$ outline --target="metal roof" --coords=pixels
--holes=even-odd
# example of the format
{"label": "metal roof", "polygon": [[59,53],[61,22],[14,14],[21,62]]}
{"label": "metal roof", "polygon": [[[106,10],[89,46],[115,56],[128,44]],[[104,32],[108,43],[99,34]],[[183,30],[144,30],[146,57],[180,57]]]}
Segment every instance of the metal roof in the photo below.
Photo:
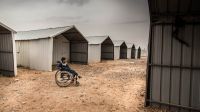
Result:
{"label": "metal roof", "polygon": [[107,38],[111,38],[108,36],[88,36],[87,35],[86,40],[88,40],[89,43],[87,44],[102,44]]}
{"label": "metal roof", "polygon": [[17,32],[4,24],[0,22],[0,26],[1,26],[12,32],[16,33]]}
{"label": "metal roof", "polygon": [[113,40],[114,47],[115,46],[120,46],[124,43],[126,42],[122,40]]}
{"label": "metal roof", "polygon": [[167,16],[172,15],[170,16],[183,15],[181,16],[188,15],[200,15],[200,10],[199,3],[200,5],[200,0],[149,0],[149,7],[151,15],[162,16]]}
{"label": "metal roof", "polygon": [[76,26],[67,26],[63,27],[50,28],[44,29],[35,30],[27,31],[21,31],[17,32],[15,40],[31,40],[40,39],[54,37],[63,33],[75,27]]}
{"label": "metal roof", "polygon": [[127,47],[127,48],[131,48],[135,45],[132,43],[126,43]]}

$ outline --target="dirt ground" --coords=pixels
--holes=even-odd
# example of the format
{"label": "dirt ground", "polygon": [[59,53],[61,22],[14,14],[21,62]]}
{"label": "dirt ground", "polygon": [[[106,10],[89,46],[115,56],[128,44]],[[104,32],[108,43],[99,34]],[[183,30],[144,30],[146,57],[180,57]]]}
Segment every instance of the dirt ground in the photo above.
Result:
{"label": "dirt ground", "polygon": [[57,86],[54,79],[54,75],[56,71],[50,72],[44,72],[19,68],[17,77],[11,78],[0,76],[0,112],[163,112],[165,111],[148,108],[143,108],[145,93],[145,82],[146,62],[146,58],[139,60],[126,60],[108,61],[104,61],[101,63],[89,65],[77,65],[73,64],[69,65],[78,72],[83,78],[78,81],[82,84],[78,87],[66,87],[62,88]]}

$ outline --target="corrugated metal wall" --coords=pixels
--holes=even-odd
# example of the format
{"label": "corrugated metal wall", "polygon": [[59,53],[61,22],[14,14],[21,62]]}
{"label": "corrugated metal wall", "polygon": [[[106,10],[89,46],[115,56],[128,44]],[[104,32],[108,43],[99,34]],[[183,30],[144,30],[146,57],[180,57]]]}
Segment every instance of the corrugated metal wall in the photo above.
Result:
{"label": "corrugated metal wall", "polygon": [[[186,24],[183,34],[187,38],[183,39],[190,45],[187,46],[176,39],[172,37],[172,32],[174,28],[172,24],[154,24],[151,29],[150,50],[150,58],[148,67],[147,88],[147,96],[146,103],[154,104],[158,104],[166,105],[171,105],[170,108],[171,110],[185,112],[195,112],[200,111],[200,59],[199,61],[200,53],[200,24]],[[190,111],[185,109],[192,109],[197,111]]]}
{"label": "corrugated metal wall", "polygon": [[20,66],[26,67],[30,67],[30,60],[29,62],[30,58],[30,54],[29,41],[16,41],[16,45],[17,59],[17,65]]}
{"label": "corrugated metal wall", "polygon": [[114,45],[111,39],[109,38],[106,39],[106,41],[105,39],[101,45],[101,59],[108,60],[114,60]]}
{"label": "corrugated metal wall", "polygon": [[77,41],[77,43],[75,40],[74,42],[70,42],[70,62],[75,63],[87,64],[88,62],[88,43],[84,42]]}
{"label": "corrugated metal wall", "polygon": [[113,60],[114,58],[114,46],[112,43],[111,45],[107,44],[102,44],[101,47],[101,59],[109,60]]}
{"label": "corrugated metal wall", "polygon": [[101,61],[101,45],[99,44],[97,45],[88,45],[88,63],[96,63]]}
{"label": "corrugated metal wall", "polygon": [[26,67],[30,67],[28,68],[38,70],[51,71],[52,69],[52,61],[53,55],[52,57],[53,47],[53,38],[48,38],[46,39],[33,40],[27,41],[16,41],[17,52],[17,61],[18,65],[19,65]]}
{"label": "corrugated metal wall", "polygon": [[119,59],[120,57],[120,47],[119,46],[115,46],[114,49],[114,59]]}
{"label": "corrugated metal wall", "polygon": [[10,33],[4,33],[6,32],[1,33],[0,31],[0,73],[5,74],[3,75],[11,76],[15,75],[15,70],[14,65],[15,67],[14,60],[13,45],[13,39],[11,31]]}
{"label": "corrugated metal wall", "polygon": [[30,68],[33,69],[39,70],[52,71],[52,61],[53,55],[52,57],[53,49],[53,39],[51,38],[46,39],[34,40],[30,41]]}
{"label": "corrugated metal wall", "polygon": [[131,59],[131,54],[132,48],[128,48],[127,51],[127,58],[130,59]]}
{"label": "corrugated metal wall", "polygon": [[70,52],[69,51],[70,46],[69,48],[69,42],[64,36],[60,35],[58,37],[54,38],[53,39],[53,65],[57,64],[57,61],[60,61],[62,57],[65,57],[69,62],[70,60],[70,56],[69,58],[70,54],[69,56]]}

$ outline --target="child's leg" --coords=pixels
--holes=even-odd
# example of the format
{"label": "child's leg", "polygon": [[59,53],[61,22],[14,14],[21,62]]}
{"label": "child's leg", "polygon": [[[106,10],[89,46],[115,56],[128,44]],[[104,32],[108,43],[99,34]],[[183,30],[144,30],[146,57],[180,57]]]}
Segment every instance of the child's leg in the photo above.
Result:
{"label": "child's leg", "polygon": [[73,74],[73,78],[75,76],[78,76],[77,72],[71,69],[69,69],[69,72]]}
{"label": "child's leg", "polygon": [[66,66],[65,71],[67,71],[71,73],[74,78],[76,74],[78,76],[77,72],[76,72],[70,68],[68,66],[67,68]]}

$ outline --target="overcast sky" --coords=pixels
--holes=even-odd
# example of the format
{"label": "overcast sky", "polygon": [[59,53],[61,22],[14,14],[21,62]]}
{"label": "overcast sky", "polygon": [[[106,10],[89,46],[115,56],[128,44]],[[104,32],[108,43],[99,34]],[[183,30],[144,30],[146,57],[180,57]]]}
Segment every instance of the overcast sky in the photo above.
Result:
{"label": "overcast sky", "polygon": [[63,26],[76,25],[79,30],[86,36],[101,35],[110,35],[113,40],[124,40],[128,42],[134,42],[138,47],[139,45],[143,48],[147,48],[148,39],[149,33],[149,16],[148,5],[147,0],[0,0],[0,21],[17,31],[46,28],[52,27]]}

